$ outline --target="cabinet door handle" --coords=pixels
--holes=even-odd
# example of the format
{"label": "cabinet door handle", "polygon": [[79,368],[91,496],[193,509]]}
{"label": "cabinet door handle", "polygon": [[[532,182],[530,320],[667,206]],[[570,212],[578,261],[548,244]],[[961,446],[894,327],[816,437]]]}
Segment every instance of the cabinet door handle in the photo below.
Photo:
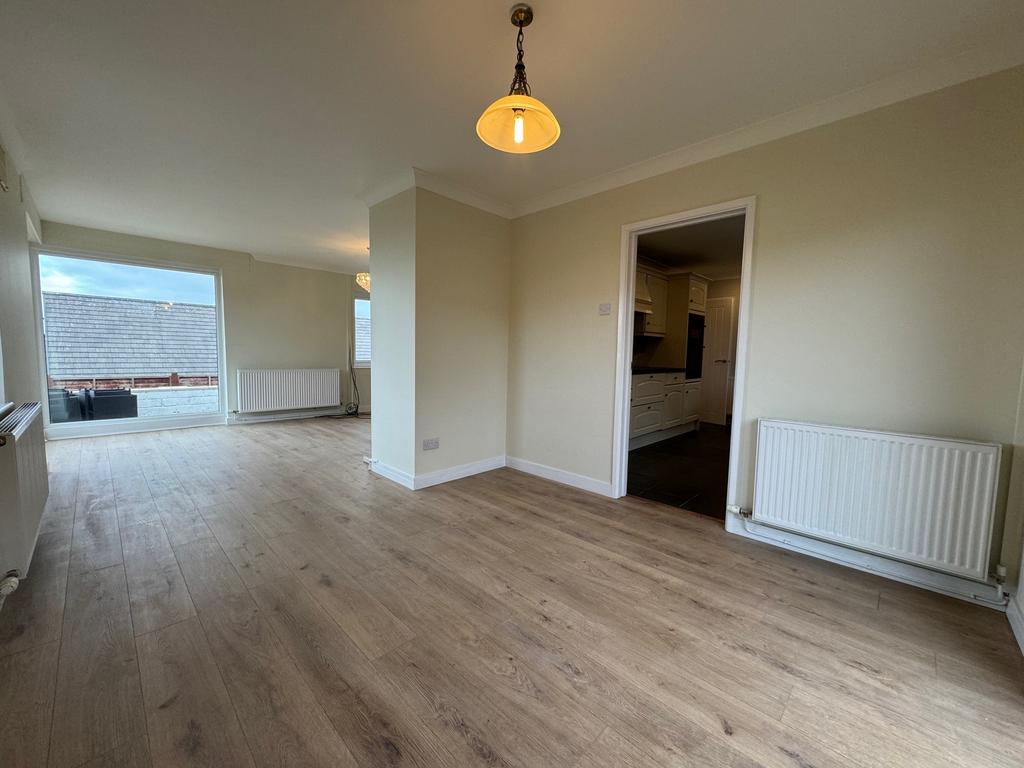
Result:
{"label": "cabinet door handle", "polygon": [[727,359],[717,359],[713,362],[718,363],[727,363],[730,361]]}

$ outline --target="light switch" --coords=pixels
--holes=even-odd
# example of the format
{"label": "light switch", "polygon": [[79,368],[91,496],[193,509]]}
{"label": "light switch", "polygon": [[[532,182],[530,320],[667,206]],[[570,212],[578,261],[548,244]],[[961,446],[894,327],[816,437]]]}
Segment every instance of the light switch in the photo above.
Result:
{"label": "light switch", "polygon": [[600,316],[607,316],[611,314],[611,303],[601,303],[598,310]]}

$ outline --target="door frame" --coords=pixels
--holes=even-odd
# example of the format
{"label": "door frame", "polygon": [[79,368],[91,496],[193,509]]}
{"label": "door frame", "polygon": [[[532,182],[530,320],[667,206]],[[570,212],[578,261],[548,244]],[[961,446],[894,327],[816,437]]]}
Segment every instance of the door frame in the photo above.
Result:
{"label": "door frame", "polygon": [[631,363],[634,317],[635,276],[637,261],[637,240],[640,235],[691,224],[743,214],[745,218],[735,360],[731,445],[728,476],[727,506],[738,505],[739,446],[745,410],[745,386],[747,367],[753,243],[755,229],[756,195],[733,200],[623,225],[621,229],[621,241],[616,371],[613,421],[612,494],[615,499],[626,495],[629,447],[629,402],[631,386]]}
{"label": "door frame", "polygon": [[[734,365],[736,352],[735,350],[734,335],[737,330],[736,325],[736,296],[706,298],[704,348],[702,364],[702,404],[706,402],[705,395],[710,389],[707,385],[707,373],[710,369],[709,364],[714,364],[713,356],[708,354],[709,347],[707,330],[708,326],[707,320],[710,313],[707,307],[713,301],[727,302],[730,335],[728,339],[728,353],[731,357],[727,361],[727,365]],[[725,379],[726,391],[726,398],[724,406],[722,426],[727,423],[729,414],[728,400],[729,370],[727,366]],[[701,420],[714,424],[720,423],[702,417]],[[732,386],[735,387],[735,379]]]}
{"label": "door frame", "polygon": [[[37,353],[40,381],[40,400],[43,410],[45,436],[47,440],[68,439],[164,430],[189,427],[222,425],[226,423],[227,411],[227,353],[224,309],[223,274],[220,268],[173,261],[90,251],[80,249],[34,244],[30,249],[37,341]],[[39,258],[41,253],[85,260],[163,269],[209,275],[213,277],[216,303],[218,358],[218,411],[206,414],[106,420],[95,422],[77,422],[54,424],[50,422],[41,284]]]}

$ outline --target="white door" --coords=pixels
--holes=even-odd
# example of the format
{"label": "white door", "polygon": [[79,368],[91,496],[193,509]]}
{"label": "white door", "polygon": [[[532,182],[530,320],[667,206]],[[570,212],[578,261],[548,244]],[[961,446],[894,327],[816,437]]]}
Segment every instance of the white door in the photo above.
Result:
{"label": "white door", "polygon": [[701,415],[702,421],[721,425],[725,425],[728,404],[729,372],[733,354],[732,349],[734,336],[733,325],[733,297],[708,299],[706,305],[702,382]]}

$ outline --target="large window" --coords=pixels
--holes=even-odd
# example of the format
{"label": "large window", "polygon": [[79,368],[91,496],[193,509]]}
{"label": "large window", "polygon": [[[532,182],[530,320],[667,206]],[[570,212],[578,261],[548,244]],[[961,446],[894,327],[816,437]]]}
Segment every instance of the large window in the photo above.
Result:
{"label": "large window", "polygon": [[369,367],[371,363],[371,303],[369,299],[354,299],[355,345],[355,367]]}
{"label": "large window", "polygon": [[209,274],[42,253],[38,257],[50,424],[109,420],[194,416],[221,413],[219,372],[220,358],[215,275]]}

